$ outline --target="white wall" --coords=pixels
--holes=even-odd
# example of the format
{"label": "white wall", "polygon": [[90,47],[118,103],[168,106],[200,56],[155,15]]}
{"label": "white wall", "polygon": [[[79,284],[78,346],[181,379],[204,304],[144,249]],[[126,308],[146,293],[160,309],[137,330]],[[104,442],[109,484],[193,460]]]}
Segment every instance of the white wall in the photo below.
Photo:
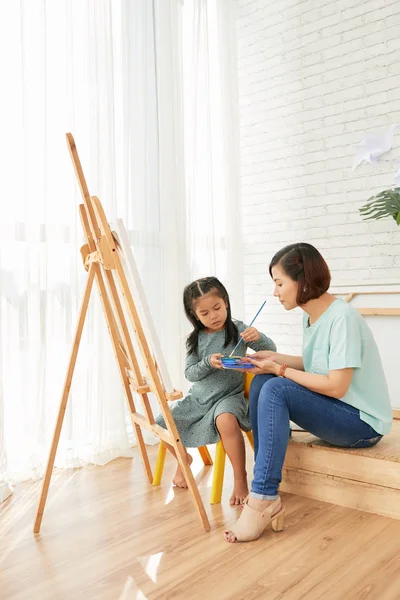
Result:
{"label": "white wall", "polygon": [[[284,245],[296,241],[307,241],[319,248],[328,261],[333,277],[333,291],[350,291],[357,289],[399,289],[400,279],[400,229],[393,221],[363,222],[357,210],[371,195],[390,186],[400,162],[400,126],[391,150],[374,166],[363,164],[355,172],[351,171],[356,144],[361,141],[364,132],[400,122],[400,2],[388,0],[303,0],[236,0],[237,14],[240,116],[241,124],[241,169],[245,255],[245,291],[246,315],[248,320],[268,294],[268,304],[257,324],[274,338],[282,351],[299,352],[301,345],[300,317],[297,311],[286,313],[271,296],[272,288],[268,273],[268,263],[274,253]],[[383,354],[399,356],[400,319],[395,319],[385,339],[378,341]],[[393,404],[400,406],[400,397],[392,368],[384,357]],[[377,323],[386,317],[375,317]]]}

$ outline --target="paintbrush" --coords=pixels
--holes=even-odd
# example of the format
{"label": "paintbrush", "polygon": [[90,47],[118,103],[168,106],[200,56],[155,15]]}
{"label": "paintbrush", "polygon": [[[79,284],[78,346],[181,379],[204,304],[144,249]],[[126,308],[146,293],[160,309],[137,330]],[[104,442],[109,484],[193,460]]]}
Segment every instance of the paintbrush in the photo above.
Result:
{"label": "paintbrush", "polygon": [[[260,313],[266,303],[266,301],[265,300],[257,312],[250,324],[249,327],[251,327],[255,321],[257,317]],[[243,339],[241,336],[238,342],[234,348],[229,356],[231,357],[234,353],[235,351],[243,340]]]}

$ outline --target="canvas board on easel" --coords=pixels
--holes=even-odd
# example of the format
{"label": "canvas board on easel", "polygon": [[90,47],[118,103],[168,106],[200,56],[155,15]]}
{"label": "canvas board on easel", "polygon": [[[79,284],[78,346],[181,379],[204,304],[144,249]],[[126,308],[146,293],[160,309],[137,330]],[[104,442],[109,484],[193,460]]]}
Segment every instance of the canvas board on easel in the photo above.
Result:
{"label": "canvas board on easel", "polygon": [[119,244],[118,252],[128,278],[129,286],[137,307],[146,336],[158,367],[159,373],[163,383],[166,392],[173,392],[174,390],[169,374],[168,369],[162,350],[160,342],[154,323],[146,296],[129,240],[128,232],[122,219],[118,219],[109,225]]}

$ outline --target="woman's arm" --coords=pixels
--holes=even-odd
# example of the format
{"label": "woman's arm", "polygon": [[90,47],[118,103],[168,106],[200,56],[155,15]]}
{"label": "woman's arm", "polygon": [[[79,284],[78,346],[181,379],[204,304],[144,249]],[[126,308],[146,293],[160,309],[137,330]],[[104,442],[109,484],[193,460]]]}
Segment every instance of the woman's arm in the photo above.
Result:
{"label": "woman's arm", "polygon": [[[347,368],[329,371],[327,375],[315,374],[302,371],[288,366],[285,371],[284,377],[291,380],[308,389],[315,392],[339,399],[345,395],[349,388],[354,370],[353,368]],[[249,358],[248,359],[255,367],[253,374],[271,373],[276,375],[280,375],[281,365],[269,359],[260,360]]]}
{"label": "woman's arm", "polygon": [[353,368],[348,368],[331,371],[328,372],[328,375],[313,374],[305,372],[298,371],[292,368],[287,368],[285,372],[285,378],[291,379],[293,381],[312,391],[335,398],[340,399],[346,394],[350,386],[354,370]]}

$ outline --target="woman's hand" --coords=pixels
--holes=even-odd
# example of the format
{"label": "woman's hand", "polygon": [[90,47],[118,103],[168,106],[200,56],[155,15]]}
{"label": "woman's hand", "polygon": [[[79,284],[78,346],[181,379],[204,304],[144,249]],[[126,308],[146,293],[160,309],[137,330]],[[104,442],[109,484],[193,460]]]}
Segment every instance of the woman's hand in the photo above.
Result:
{"label": "woman's hand", "polygon": [[267,351],[261,351],[253,353],[247,356],[247,358],[250,358],[256,360],[265,360],[267,359],[271,361],[277,362],[279,354],[273,351],[269,351],[265,350]]}
{"label": "woman's hand", "polygon": [[260,334],[258,330],[254,327],[248,327],[240,334],[242,338],[245,342],[251,342],[258,341],[260,338]]}
{"label": "woman's hand", "polygon": [[220,359],[223,355],[219,353],[218,353],[211,355],[209,360],[211,366],[217,369],[222,369],[223,367]]}
{"label": "woman's hand", "polygon": [[[247,356],[243,358],[243,362],[251,363],[254,367],[251,369],[235,369],[235,371],[239,371],[242,373],[251,373],[254,375],[264,375],[268,373],[272,373],[274,375],[278,375],[281,368],[279,364],[267,358],[259,360],[252,358],[257,355],[252,353],[251,357]],[[261,352],[257,352],[257,354],[264,354],[270,350],[266,350]]]}
{"label": "woman's hand", "polygon": [[[250,362],[254,368],[252,369],[247,369],[247,371],[253,373],[254,375],[267,374],[271,374],[278,375],[280,371],[281,366],[275,361],[269,358],[265,358],[259,359],[260,358],[253,359],[254,354],[251,358],[249,357],[246,358],[246,362]],[[270,351],[265,351],[256,354],[262,354],[267,353]]]}
{"label": "woman's hand", "polygon": [[289,367],[300,371],[304,371],[304,366],[302,356],[297,356],[287,355],[272,351],[260,351],[253,354],[249,354],[248,357],[252,359],[259,360],[265,360],[267,359],[276,363],[280,365],[285,364]]}

